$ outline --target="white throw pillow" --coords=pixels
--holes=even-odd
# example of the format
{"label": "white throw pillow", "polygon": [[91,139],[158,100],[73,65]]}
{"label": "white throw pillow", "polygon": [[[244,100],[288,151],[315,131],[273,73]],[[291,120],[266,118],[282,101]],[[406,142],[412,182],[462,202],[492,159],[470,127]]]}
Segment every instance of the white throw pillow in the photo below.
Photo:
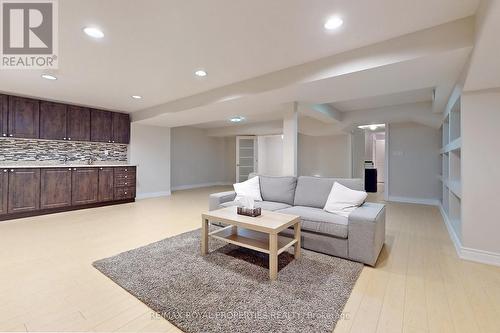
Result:
{"label": "white throw pillow", "polygon": [[346,217],[353,211],[363,203],[367,197],[367,193],[364,191],[359,191],[353,190],[344,186],[337,182],[335,182],[332,188],[324,208],[325,211],[336,214]]}
{"label": "white throw pillow", "polygon": [[234,201],[236,201],[243,197],[248,197],[253,199],[256,201],[262,201],[259,178],[260,177],[256,176],[243,182],[234,184],[233,186],[235,191],[237,195]]}

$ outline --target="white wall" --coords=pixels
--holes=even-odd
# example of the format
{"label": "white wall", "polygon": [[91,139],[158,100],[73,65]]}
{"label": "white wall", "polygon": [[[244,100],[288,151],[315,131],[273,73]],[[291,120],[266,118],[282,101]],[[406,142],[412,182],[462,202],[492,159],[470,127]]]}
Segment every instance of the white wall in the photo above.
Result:
{"label": "white wall", "polygon": [[170,128],[151,126],[132,123],[131,128],[131,139],[129,149],[129,159],[131,164],[137,164],[137,199],[171,194],[170,193]]}
{"label": "white wall", "polygon": [[323,177],[350,177],[351,169],[350,139],[348,134],[328,136],[312,136],[299,134],[298,141],[298,165],[299,175],[313,176],[316,175]]}
{"label": "white wall", "polygon": [[365,134],[364,130],[356,129],[351,135],[351,146],[352,152],[351,156],[352,160],[352,178],[364,178],[364,171],[365,149]]}
{"label": "white wall", "polygon": [[271,136],[260,136],[257,138],[258,144],[258,173],[263,175],[278,176],[283,175],[283,140],[282,135],[275,135]]}
{"label": "white wall", "polygon": [[389,187],[388,191],[389,199],[397,201],[411,201],[427,203],[436,203],[439,199],[441,195],[441,184],[438,179],[441,168],[441,164],[439,152],[441,144],[441,135],[438,129],[415,123],[398,123],[389,125],[389,131],[388,135],[389,145],[388,157],[389,161]]}
{"label": "white wall", "polygon": [[171,170],[172,190],[179,189],[190,188],[220,184],[225,184],[234,183],[235,179],[235,137],[211,137],[207,135],[206,130],[192,127],[179,127],[171,129]]}
{"label": "white wall", "polygon": [[500,218],[497,213],[500,200],[500,177],[498,173],[500,166],[500,142],[498,138],[500,119],[500,88],[495,91],[484,91],[480,93],[465,93],[462,97],[461,115],[462,119],[462,154],[461,158],[462,164],[461,176],[462,182],[462,242],[464,247],[496,253],[497,265],[500,261]]}
{"label": "white wall", "polygon": [[290,110],[285,114],[283,121],[283,175],[288,175],[297,176],[298,170],[298,120],[297,103],[295,102],[289,105]]}

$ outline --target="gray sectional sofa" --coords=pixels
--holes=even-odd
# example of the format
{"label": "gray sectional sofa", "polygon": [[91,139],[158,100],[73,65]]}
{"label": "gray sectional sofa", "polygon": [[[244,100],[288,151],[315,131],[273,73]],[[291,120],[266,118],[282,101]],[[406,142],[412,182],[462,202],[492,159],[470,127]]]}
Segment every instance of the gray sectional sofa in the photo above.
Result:
{"label": "gray sectional sofa", "polygon": [[[256,202],[256,206],[267,210],[301,216],[302,247],[311,250],[360,262],[374,266],[385,240],[385,205],[378,203],[372,203],[366,202],[350,214],[348,218],[327,212],[323,210],[329,194],[335,181],[354,190],[363,190],[363,179],[322,178],[301,176],[297,177],[281,177],[259,176],[262,202]],[[231,191],[212,194],[209,197],[209,209],[213,210],[238,204],[234,201],[236,193]],[[293,229],[285,230],[284,235],[293,237]]]}

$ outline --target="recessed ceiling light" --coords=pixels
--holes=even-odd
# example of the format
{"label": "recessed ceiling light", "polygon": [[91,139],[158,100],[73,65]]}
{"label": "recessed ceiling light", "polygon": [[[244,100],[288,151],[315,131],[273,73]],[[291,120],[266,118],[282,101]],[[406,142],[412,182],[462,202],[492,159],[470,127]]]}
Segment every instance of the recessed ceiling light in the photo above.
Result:
{"label": "recessed ceiling light", "polygon": [[197,70],[195,73],[195,75],[199,77],[203,77],[207,76],[207,72],[204,70]]}
{"label": "recessed ceiling light", "polygon": [[336,16],[328,19],[324,25],[324,28],[327,30],[333,30],[337,29],[343,25],[343,21],[340,17]]}
{"label": "recessed ceiling light", "polygon": [[369,125],[362,125],[358,126],[358,128],[363,129],[369,129],[373,131],[377,130],[379,128],[385,128],[385,124],[371,124]]}
{"label": "recessed ceiling light", "polygon": [[57,80],[57,77],[53,75],[47,74],[42,74],[41,77],[48,80]]}
{"label": "recessed ceiling light", "polygon": [[134,99],[142,99],[142,96],[138,95],[132,95],[131,97]]}
{"label": "recessed ceiling light", "polygon": [[88,36],[99,39],[104,37],[104,33],[99,29],[95,27],[85,27],[83,30]]}
{"label": "recessed ceiling light", "polygon": [[229,119],[231,121],[229,122],[237,123],[241,122],[245,120],[245,118],[241,116],[235,116]]}

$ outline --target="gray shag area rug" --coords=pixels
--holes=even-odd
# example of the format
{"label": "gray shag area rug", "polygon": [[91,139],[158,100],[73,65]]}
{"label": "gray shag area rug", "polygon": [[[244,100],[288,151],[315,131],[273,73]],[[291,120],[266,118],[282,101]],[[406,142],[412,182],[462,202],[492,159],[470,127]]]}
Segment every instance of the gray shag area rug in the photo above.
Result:
{"label": "gray shag area rug", "polygon": [[295,261],[291,253],[285,252],[280,254],[278,280],[271,283],[268,278],[268,255],[238,247],[210,238],[210,253],[204,257],[200,255],[200,230],[198,229],[110,257],[94,262],[93,266],[184,332],[331,332],[342,315],[342,310],[364,265],[302,249],[302,259]]}

